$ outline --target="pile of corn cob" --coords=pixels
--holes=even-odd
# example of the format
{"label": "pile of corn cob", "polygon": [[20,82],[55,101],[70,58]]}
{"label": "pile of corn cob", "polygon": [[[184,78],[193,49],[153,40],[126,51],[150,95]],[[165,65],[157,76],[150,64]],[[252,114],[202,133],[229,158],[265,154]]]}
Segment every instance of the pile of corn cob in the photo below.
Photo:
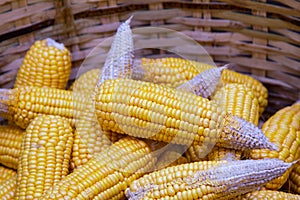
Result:
{"label": "pile of corn cob", "polygon": [[0,127],[0,199],[130,199],[134,200],[143,199],[300,199],[300,120],[300,102],[280,110],[266,121],[260,129],[257,121],[267,105],[268,92],[260,82],[251,77],[230,70],[225,67],[215,68],[204,63],[178,58],[146,59],[134,60],[132,34],[129,26],[130,18],[119,27],[103,68],[90,70],[79,77],[67,91],[66,87],[71,70],[71,54],[64,46],[50,39],[35,42],[26,55],[18,73],[13,89],[0,89],[0,116],[8,120],[8,124]]}

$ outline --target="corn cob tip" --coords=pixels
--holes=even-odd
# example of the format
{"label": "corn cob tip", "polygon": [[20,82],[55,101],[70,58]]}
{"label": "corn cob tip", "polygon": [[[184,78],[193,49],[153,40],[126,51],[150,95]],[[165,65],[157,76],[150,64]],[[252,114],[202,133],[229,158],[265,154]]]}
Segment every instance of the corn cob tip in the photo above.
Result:
{"label": "corn cob tip", "polygon": [[226,64],[223,66],[219,67],[221,72],[226,69],[227,69],[232,65],[230,64]]}
{"label": "corn cob tip", "polygon": [[222,71],[227,68],[226,64],[225,66],[216,68],[209,69],[199,74],[190,80],[177,87],[177,89],[183,91],[192,92],[198,96],[203,96],[201,97],[207,98],[211,96],[215,91],[222,75]]}
{"label": "corn cob tip", "polygon": [[58,49],[63,51],[64,49],[65,48],[63,43],[59,43],[54,40],[50,38],[48,38],[46,39],[47,43],[47,46],[50,46],[48,47],[52,46]]}
{"label": "corn cob tip", "polygon": [[131,69],[133,62],[133,56],[134,58],[133,51],[134,50],[133,43],[132,32],[129,24],[131,20],[132,16],[119,26],[112,42],[111,47],[107,55],[103,68],[102,72],[98,79],[97,87],[106,80],[110,79],[121,78],[131,78],[132,74]]}
{"label": "corn cob tip", "polygon": [[125,22],[125,24],[129,25],[131,23],[131,19],[132,19],[134,15],[131,15]]}
{"label": "corn cob tip", "polygon": [[226,64],[220,67],[221,68],[227,69],[231,69],[236,65],[233,63],[230,63]]}
{"label": "corn cob tip", "polygon": [[298,159],[292,162],[290,163],[293,165],[297,164],[300,160],[300,159]]}
{"label": "corn cob tip", "polygon": [[117,35],[119,34],[117,33],[130,31],[131,33],[130,24],[131,20],[133,17],[133,15],[131,15],[125,22],[120,25],[117,31],[117,32],[116,36]]}
{"label": "corn cob tip", "polygon": [[[253,124],[243,119],[233,115],[229,114],[228,113],[225,117],[225,121],[224,125],[223,130],[225,134],[228,134],[223,140],[228,143],[232,143],[231,146],[225,146],[228,148],[232,148],[232,146],[239,146],[238,150],[245,150],[246,148],[255,149],[260,149],[265,148],[271,150],[278,150],[278,147],[267,138],[262,131],[262,130]],[[237,144],[240,143],[240,145]],[[234,136],[234,141],[233,139]]]}

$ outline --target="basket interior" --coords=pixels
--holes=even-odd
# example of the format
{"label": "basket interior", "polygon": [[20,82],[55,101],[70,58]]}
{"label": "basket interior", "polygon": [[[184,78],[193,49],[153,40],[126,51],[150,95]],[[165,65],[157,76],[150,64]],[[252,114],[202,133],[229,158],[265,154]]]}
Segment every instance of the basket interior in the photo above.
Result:
{"label": "basket interior", "polygon": [[[256,1],[246,0],[221,0],[217,1],[201,0],[176,0],[172,1],[160,0],[141,1],[137,0],[97,0],[56,0],[52,1],[38,0],[8,0],[0,2],[0,66],[0,86],[6,88],[12,88],[19,67],[26,52],[35,40],[50,37],[65,44],[72,51],[73,67],[70,83],[74,80],[79,73],[83,61],[97,45],[101,44],[101,49],[98,64],[104,63],[105,58],[110,46],[111,40],[121,22],[133,15],[131,26],[135,34],[135,44],[138,48],[136,56],[141,57],[157,57],[174,56],[171,51],[182,46],[176,38],[166,37],[164,30],[168,29],[181,33],[199,43],[211,57],[216,65],[222,65],[228,63],[233,63],[233,70],[248,74],[258,79],[269,89],[269,105],[265,113],[269,115],[281,108],[291,104],[300,98],[300,2],[295,0],[260,0]],[[202,61],[197,48],[187,45],[182,53],[189,58]],[[146,27],[160,27],[157,29],[142,29]]]}

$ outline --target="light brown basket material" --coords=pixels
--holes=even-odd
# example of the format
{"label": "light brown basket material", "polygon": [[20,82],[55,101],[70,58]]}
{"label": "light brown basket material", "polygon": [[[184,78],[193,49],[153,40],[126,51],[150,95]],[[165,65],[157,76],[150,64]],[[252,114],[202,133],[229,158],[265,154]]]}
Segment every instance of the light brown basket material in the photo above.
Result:
{"label": "light brown basket material", "polygon": [[[300,2],[296,0],[263,0],[259,1],[241,0],[221,0],[217,1],[201,0],[176,0],[178,1],[154,0],[143,1],[137,0],[58,0],[54,1],[44,0],[5,0],[0,2],[0,86],[8,88],[12,86],[23,57],[30,46],[35,40],[50,37],[63,43],[72,51],[73,61],[73,67],[72,80],[76,77],[78,69],[82,61],[95,46],[114,34],[119,24],[130,16],[135,15],[131,24],[132,28],[139,27],[156,26],[168,28],[181,32],[191,37],[205,47],[208,52],[217,64],[230,63],[236,63],[234,70],[250,74],[264,83],[270,94],[268,110],[271,114],[276,110],[293,102],[300,98]],[[146,38],[140,38],[145,45],[162,45],[161,40],[153,41]],[[99,60],[103,63],[110,44],[106,43],[108,47],[103,49],[103,56],[99,56]],[[174,40],[165,41],[169,47],[178,45]],[[150,56],[155,53],[148,50],[143,52]],[[153,33],[159,38],[161,33]],[[161,57],[166,52],[160,51]]]}

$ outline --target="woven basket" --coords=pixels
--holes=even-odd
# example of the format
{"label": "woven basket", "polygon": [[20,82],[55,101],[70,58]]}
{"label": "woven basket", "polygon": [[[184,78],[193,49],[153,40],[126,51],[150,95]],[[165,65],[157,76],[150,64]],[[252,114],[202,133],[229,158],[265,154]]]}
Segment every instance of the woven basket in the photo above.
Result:
{"label": "woven basket", "polygon": [[[300,2],[296,0],[258,0],[254,1],[246,0],[221,0],[217,1],[201,0],[150,0],[146,1],[134,0],[61,0],[52,1],[48,0],[5,0],[0,2],[0,87],[8,88],[12,87],[19,67],[26,52],[35,40],[50,37],[65,44],[72,52],[73,66],[71,81],[75,79],[81,63],[95,46],[113,35],[120,24],[130,16],[134,15],[131,25],[132,28],[153,26],[171,29],[182,33],[192,38],[203,46],[217,64],[234,63],[234,70],[249,74],[261,81],[269,89],[269,105],[265,113],[269,115],[281,108],[292,103],[300,98]],[[140,43],[160,46],[162,44],[161,40],[153,41],[146,38],[140,38]],[[148,56],[159,53],[163,57],[167,51],[148,50],[143,52]],[[164,44],[168,46],[174,46],[179,45],[173,40],[167,40]],[[103,52],[103,56],[98,57],[104,62],[106,50],[109,50],[109,42]],[[159,38],[162,33],[158,32],[152,32]]]}

